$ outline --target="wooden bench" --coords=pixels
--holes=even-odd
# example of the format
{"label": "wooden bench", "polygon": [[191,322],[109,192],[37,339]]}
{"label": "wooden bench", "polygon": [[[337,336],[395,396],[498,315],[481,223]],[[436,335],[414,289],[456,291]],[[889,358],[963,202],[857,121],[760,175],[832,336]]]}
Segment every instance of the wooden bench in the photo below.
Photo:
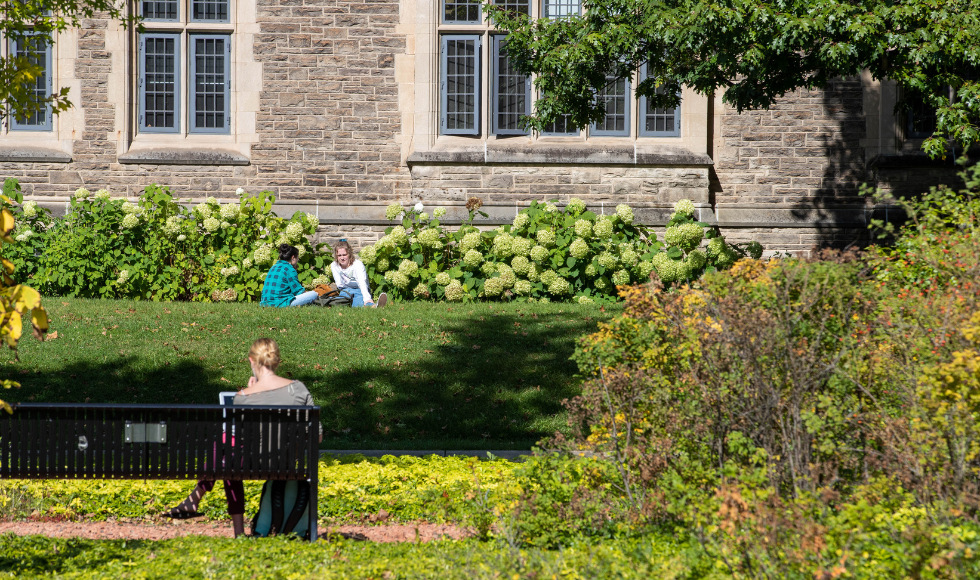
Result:
{"label": "wooden bench", "polygon": [[84,479],[301,480],[310,482],[309,540],[317,539],[317,479],[319,423],[319,407],[283,407],[190,405],[20,404],[12,404],[13,414],[0,412],[0,479]]}

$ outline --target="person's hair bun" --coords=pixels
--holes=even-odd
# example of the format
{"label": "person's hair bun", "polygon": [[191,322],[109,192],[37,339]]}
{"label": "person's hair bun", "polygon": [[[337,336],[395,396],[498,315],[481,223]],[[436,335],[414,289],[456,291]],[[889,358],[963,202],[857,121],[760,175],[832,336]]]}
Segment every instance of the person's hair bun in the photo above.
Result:
{"label": "person's hair bun", "polygon": [[278,345],[273,339],[267,338],[260,338],[253,342],[248,355],[257,364],[275,371],[280,363],[280,353]]}
{"label": "person's hair bun", "polygon": [[278,245],[278,249],[280,253],[284,253],[289,251],[292,247],[290,244],[285,243]]}

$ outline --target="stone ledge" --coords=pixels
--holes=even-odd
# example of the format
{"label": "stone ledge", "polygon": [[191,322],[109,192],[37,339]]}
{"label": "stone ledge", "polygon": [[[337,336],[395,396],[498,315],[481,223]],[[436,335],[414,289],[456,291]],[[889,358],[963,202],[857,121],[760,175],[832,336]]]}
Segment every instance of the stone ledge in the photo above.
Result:
{"label": "stone ledge", "polygon": [[28,146],[15,146],[4,144],[0,144],[0,162],[48,163],[70,163],[72,159],[71,155],[59,149],[46,147]]}
{"label": "stone ledge", "polygon": [[[953,157],[949,156],[945,159],[940,158],[934,159],[920,151],[891,154],[882,154],[874,156],[867,164],[868,168],[883,169],[929,168],[959,169]],[[980,151],[973,149],[968,154],[970,161],[974,163],[980,160]]]}
{"label": "stone ledge", "polygon": [[406,161],[409,166],[420,164],[510,164],[603,165],[687,166],[710,166],[714,163],[708,155],[689,151],[678,147],[660,147],[627,145],[553,144],[508,145],[488,144],[486,148],[472,148],[436,149],[429,151],[417,151],[410,154]]}
{"label": "stone ledge", "polygon": [[118,157],[118,162],[122,164],[184,165],[244,166],[250,164],[250,158],[236,151],[201,147],[189,149],[185,148],[170,148],[132,149],[128,152]]}

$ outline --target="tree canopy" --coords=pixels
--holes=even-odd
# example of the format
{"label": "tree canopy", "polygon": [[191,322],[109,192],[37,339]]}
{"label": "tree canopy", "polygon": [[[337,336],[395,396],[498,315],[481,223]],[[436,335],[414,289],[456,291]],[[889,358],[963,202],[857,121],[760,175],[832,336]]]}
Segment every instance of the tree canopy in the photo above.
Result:
{"label": "tree canopy", "polygon": [[867,69],[877,79],[894,79],[908,95],[918,95],[937,110],[937,130],[922,146],[931,156],[945,156],[950,141],[965,148],[980,141],[980,78],[980,4],[975,0],[584,0],[583,15],[557,19],[531,19],[502,5],[484,4],[497,28],[508,31],[507,51],[515,67],[526,74],[537,74],[535,82],[543,97],[537,101],[534,114],[526,119],[528,126],[539,130],[561,114],[569,114],[572,123],[580,127],[602,119],[605,110],[593,95],[608,83],[607,76],[627,77],[647,64],[647,76],[635,87],[638,95],[646,96],[655,107],[677,106],[682,84],[704,95],[723,90],[723,101],[740,111],[769,108],[784,94],[800,88],[818,88],[839,77],[856,75]]}
{"label": "tree canopy", "polygon": [[55,114],[72,106],[68,96],[69,88],[53,88],[47,98],[39,98],[35,92],[36,80],[45,73],[43,62],[37,62],[46,45],[50,45],[55,35],[68,29],[80,27],[83,19],[96,17],[120,20],[127,23],[136,22],[136,17],[126,15],[124,11],[125,3],[114,0],[3,0],[0,4],[0,38],[5,38],[9,46],[18,46],[20,50],[10,50],[0,61],[0,120],[9,115],[23,120],[45,107],[50,107]]}

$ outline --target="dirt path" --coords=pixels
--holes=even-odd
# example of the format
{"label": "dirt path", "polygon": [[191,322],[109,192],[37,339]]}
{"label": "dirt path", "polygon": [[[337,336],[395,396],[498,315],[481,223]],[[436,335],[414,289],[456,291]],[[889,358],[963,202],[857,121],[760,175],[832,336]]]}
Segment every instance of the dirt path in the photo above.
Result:
{"label": "dirt path", "polygon": [[[38,535],[61,538],[160,540],[192,535],[216,537],[233,537],[229,522],[210,522],[190,520],[163,523],[103,522],[57,522],[15,521],[0,522],[0,533],[13,533],[19,535]],[[388,524],[375,526],[355,525],[329,526],[329,531],[351,539],[386,543],[390,542],[427,541],[442,539],[461,539],[472,535],[471,531],[455,525],[421,523],[417,524]],[[321,527],[321,535],[328,531]]]}

